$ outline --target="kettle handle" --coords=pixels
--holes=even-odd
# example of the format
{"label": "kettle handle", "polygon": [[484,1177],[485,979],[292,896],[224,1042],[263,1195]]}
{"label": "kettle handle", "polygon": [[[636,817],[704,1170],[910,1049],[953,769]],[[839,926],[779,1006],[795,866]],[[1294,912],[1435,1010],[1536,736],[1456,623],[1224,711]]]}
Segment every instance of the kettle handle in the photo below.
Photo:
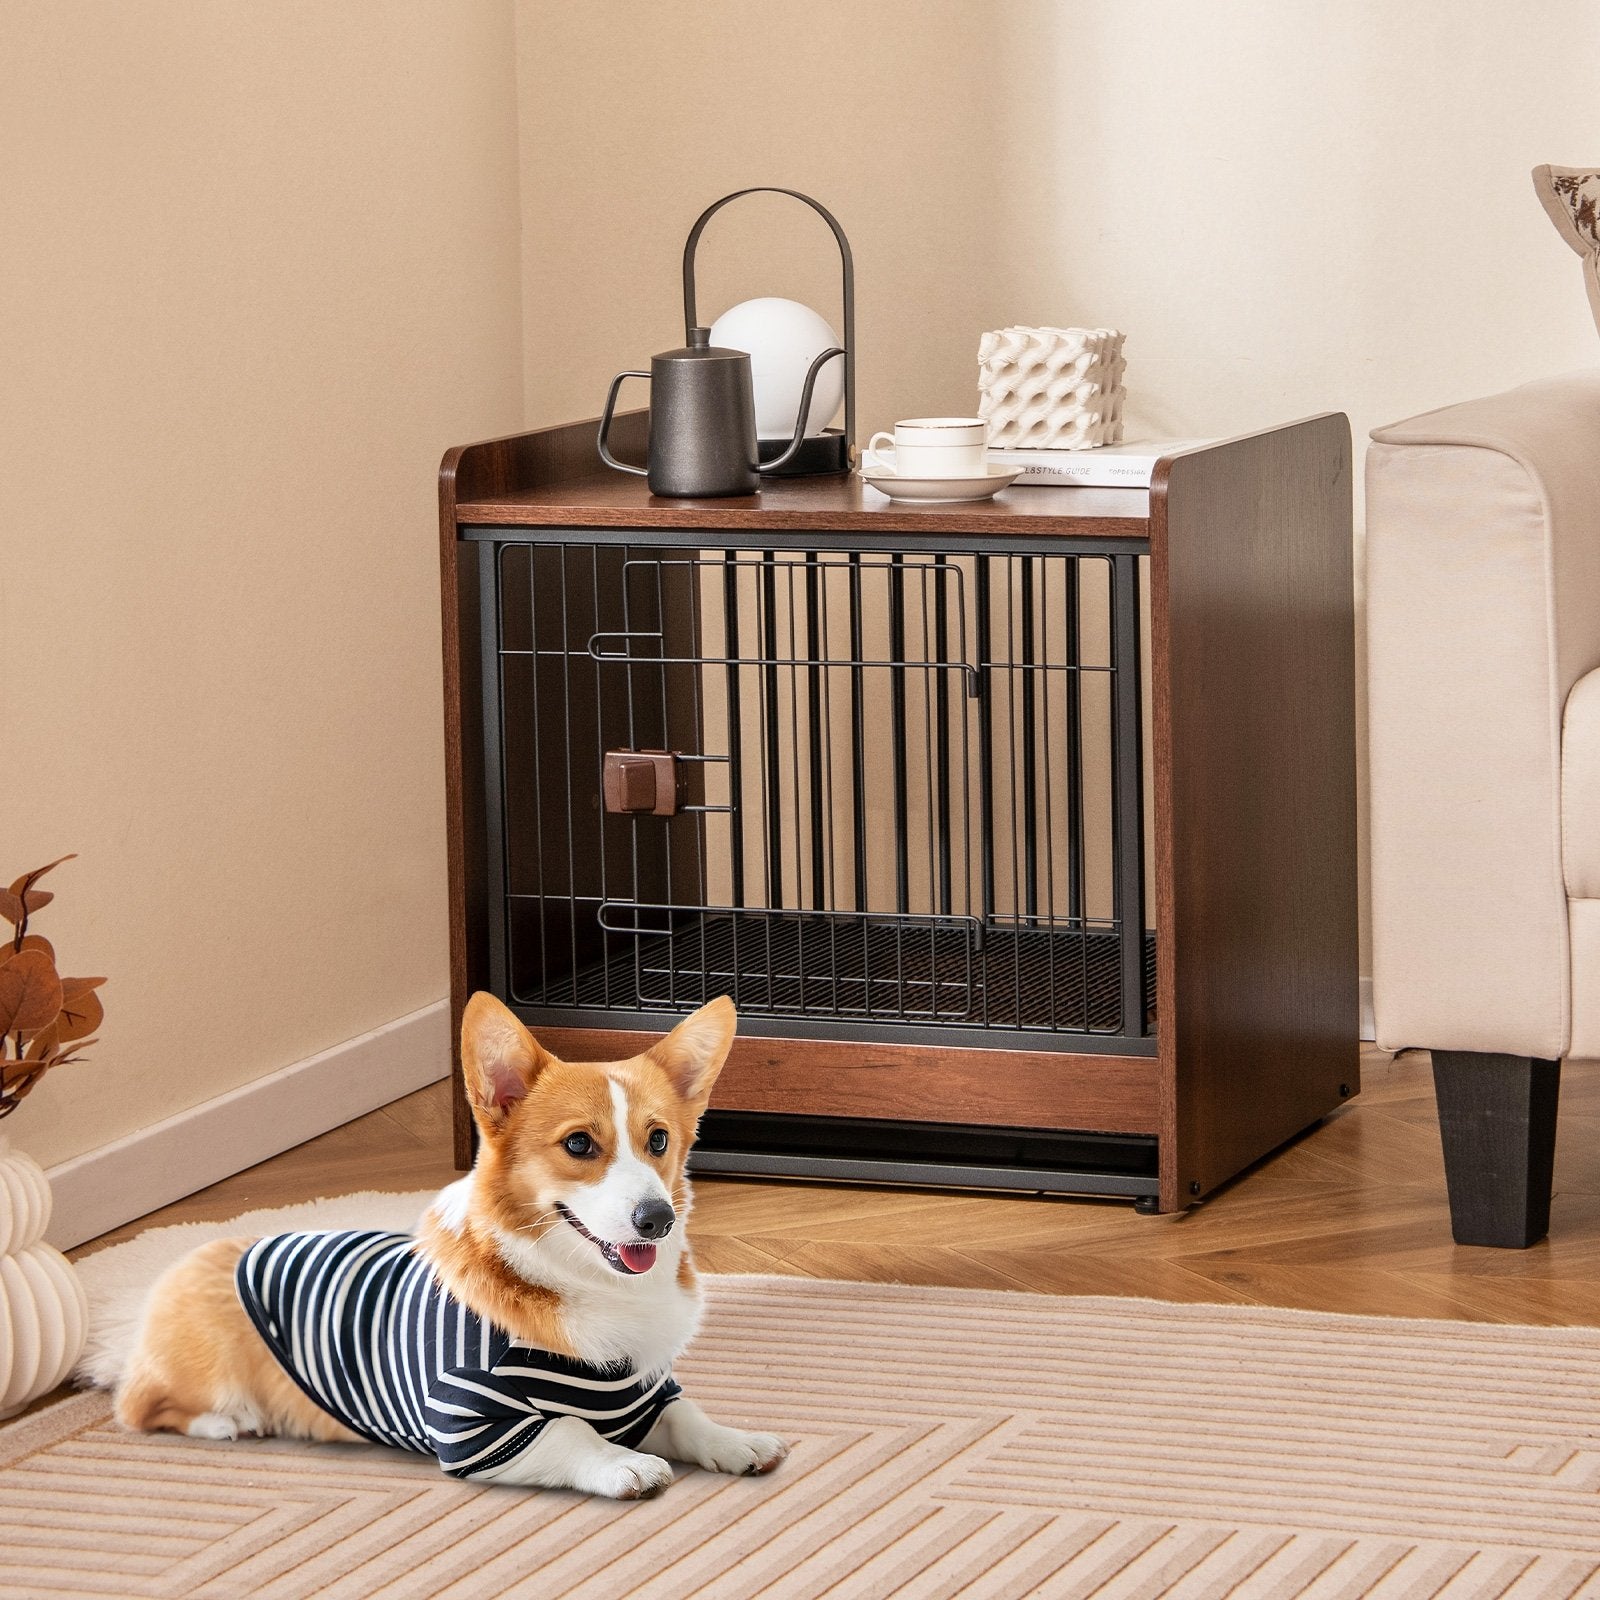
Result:
{"label": "kettle handle", "polygon": [[646,477],[648,470],[616,459],[609,450],[607,441],[618,393],[624,380],[633,377],[649,380],[651,376],[650,372],[629,370],[620,373],[612,380],[599,425],[597,444],[600,457],[605,464],[615,469]]}

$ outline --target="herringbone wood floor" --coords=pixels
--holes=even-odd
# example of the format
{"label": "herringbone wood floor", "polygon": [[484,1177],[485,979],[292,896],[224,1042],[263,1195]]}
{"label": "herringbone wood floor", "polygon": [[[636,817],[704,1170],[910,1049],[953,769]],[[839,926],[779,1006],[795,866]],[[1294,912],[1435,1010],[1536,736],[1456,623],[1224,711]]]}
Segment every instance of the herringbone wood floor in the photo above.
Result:
{"label": "herringbone wood floor", "polygon": [[[1418,1052],[1391,1059],[1369,1050],[1363,1066],[1365,1089],[1358,1099],[1185,1215],[1141,1218],[1124,1202],[862,1188],[707,1178],[698,1182],[692,1231],[700,1264],[711,1270],[1151,1297],[1169,1301],[1240,1301],[1332,1311],[1553,1324],[1600,1324],[1600,1075],[1571,1065],[1565,1071],[1551,1238],[1528,1252],[1459,1249],[1451,1243],[1428,1058]],[[228,1217],[243,1210],[361,1189],[421,1189],[451,1181],[448,1090],[440,1083],[106,1236],[106,1243],[160,1223]]]}

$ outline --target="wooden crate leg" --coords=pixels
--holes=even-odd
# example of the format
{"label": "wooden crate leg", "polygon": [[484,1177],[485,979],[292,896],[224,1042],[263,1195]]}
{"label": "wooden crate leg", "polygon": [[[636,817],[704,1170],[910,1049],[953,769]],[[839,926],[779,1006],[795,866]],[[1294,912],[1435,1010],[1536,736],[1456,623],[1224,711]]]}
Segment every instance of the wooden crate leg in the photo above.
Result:
{"label": "wooden crate leg", "polygon": [[1523,1249],[1539,1242],[1548,1232],[1561,1062],[1513,1055],[1435,1051],[1433,1062],[1454,1240],[1459,1244]]}

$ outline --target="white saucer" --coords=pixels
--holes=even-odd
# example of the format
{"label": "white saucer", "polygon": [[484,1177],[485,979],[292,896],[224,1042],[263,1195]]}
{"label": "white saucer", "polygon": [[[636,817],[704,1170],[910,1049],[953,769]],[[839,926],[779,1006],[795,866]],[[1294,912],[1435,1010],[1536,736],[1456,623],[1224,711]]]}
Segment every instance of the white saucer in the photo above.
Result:
{"label": "white saucer", "polygon": [[980,475],[958,478],[902,478],[893,473],[876,469],[860,468],[865,483],[891,499],[924,503],[977,501],[989,498],[1010,485],[1023,473],[1021,468],[990,466]]}

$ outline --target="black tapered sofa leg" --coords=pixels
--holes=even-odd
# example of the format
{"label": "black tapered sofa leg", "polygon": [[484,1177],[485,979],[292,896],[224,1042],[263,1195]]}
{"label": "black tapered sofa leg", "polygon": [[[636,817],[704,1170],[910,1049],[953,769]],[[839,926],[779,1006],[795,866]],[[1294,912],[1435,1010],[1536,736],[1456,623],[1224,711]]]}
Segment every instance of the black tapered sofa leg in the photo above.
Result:
{"label": "black tapered sofa leg", "polygon": [[1513,1055],[1434,1050],[1432,1057],[1454,1240],[1459,1244],[1526,1249],[1548,1232],[1561,1062]]}

